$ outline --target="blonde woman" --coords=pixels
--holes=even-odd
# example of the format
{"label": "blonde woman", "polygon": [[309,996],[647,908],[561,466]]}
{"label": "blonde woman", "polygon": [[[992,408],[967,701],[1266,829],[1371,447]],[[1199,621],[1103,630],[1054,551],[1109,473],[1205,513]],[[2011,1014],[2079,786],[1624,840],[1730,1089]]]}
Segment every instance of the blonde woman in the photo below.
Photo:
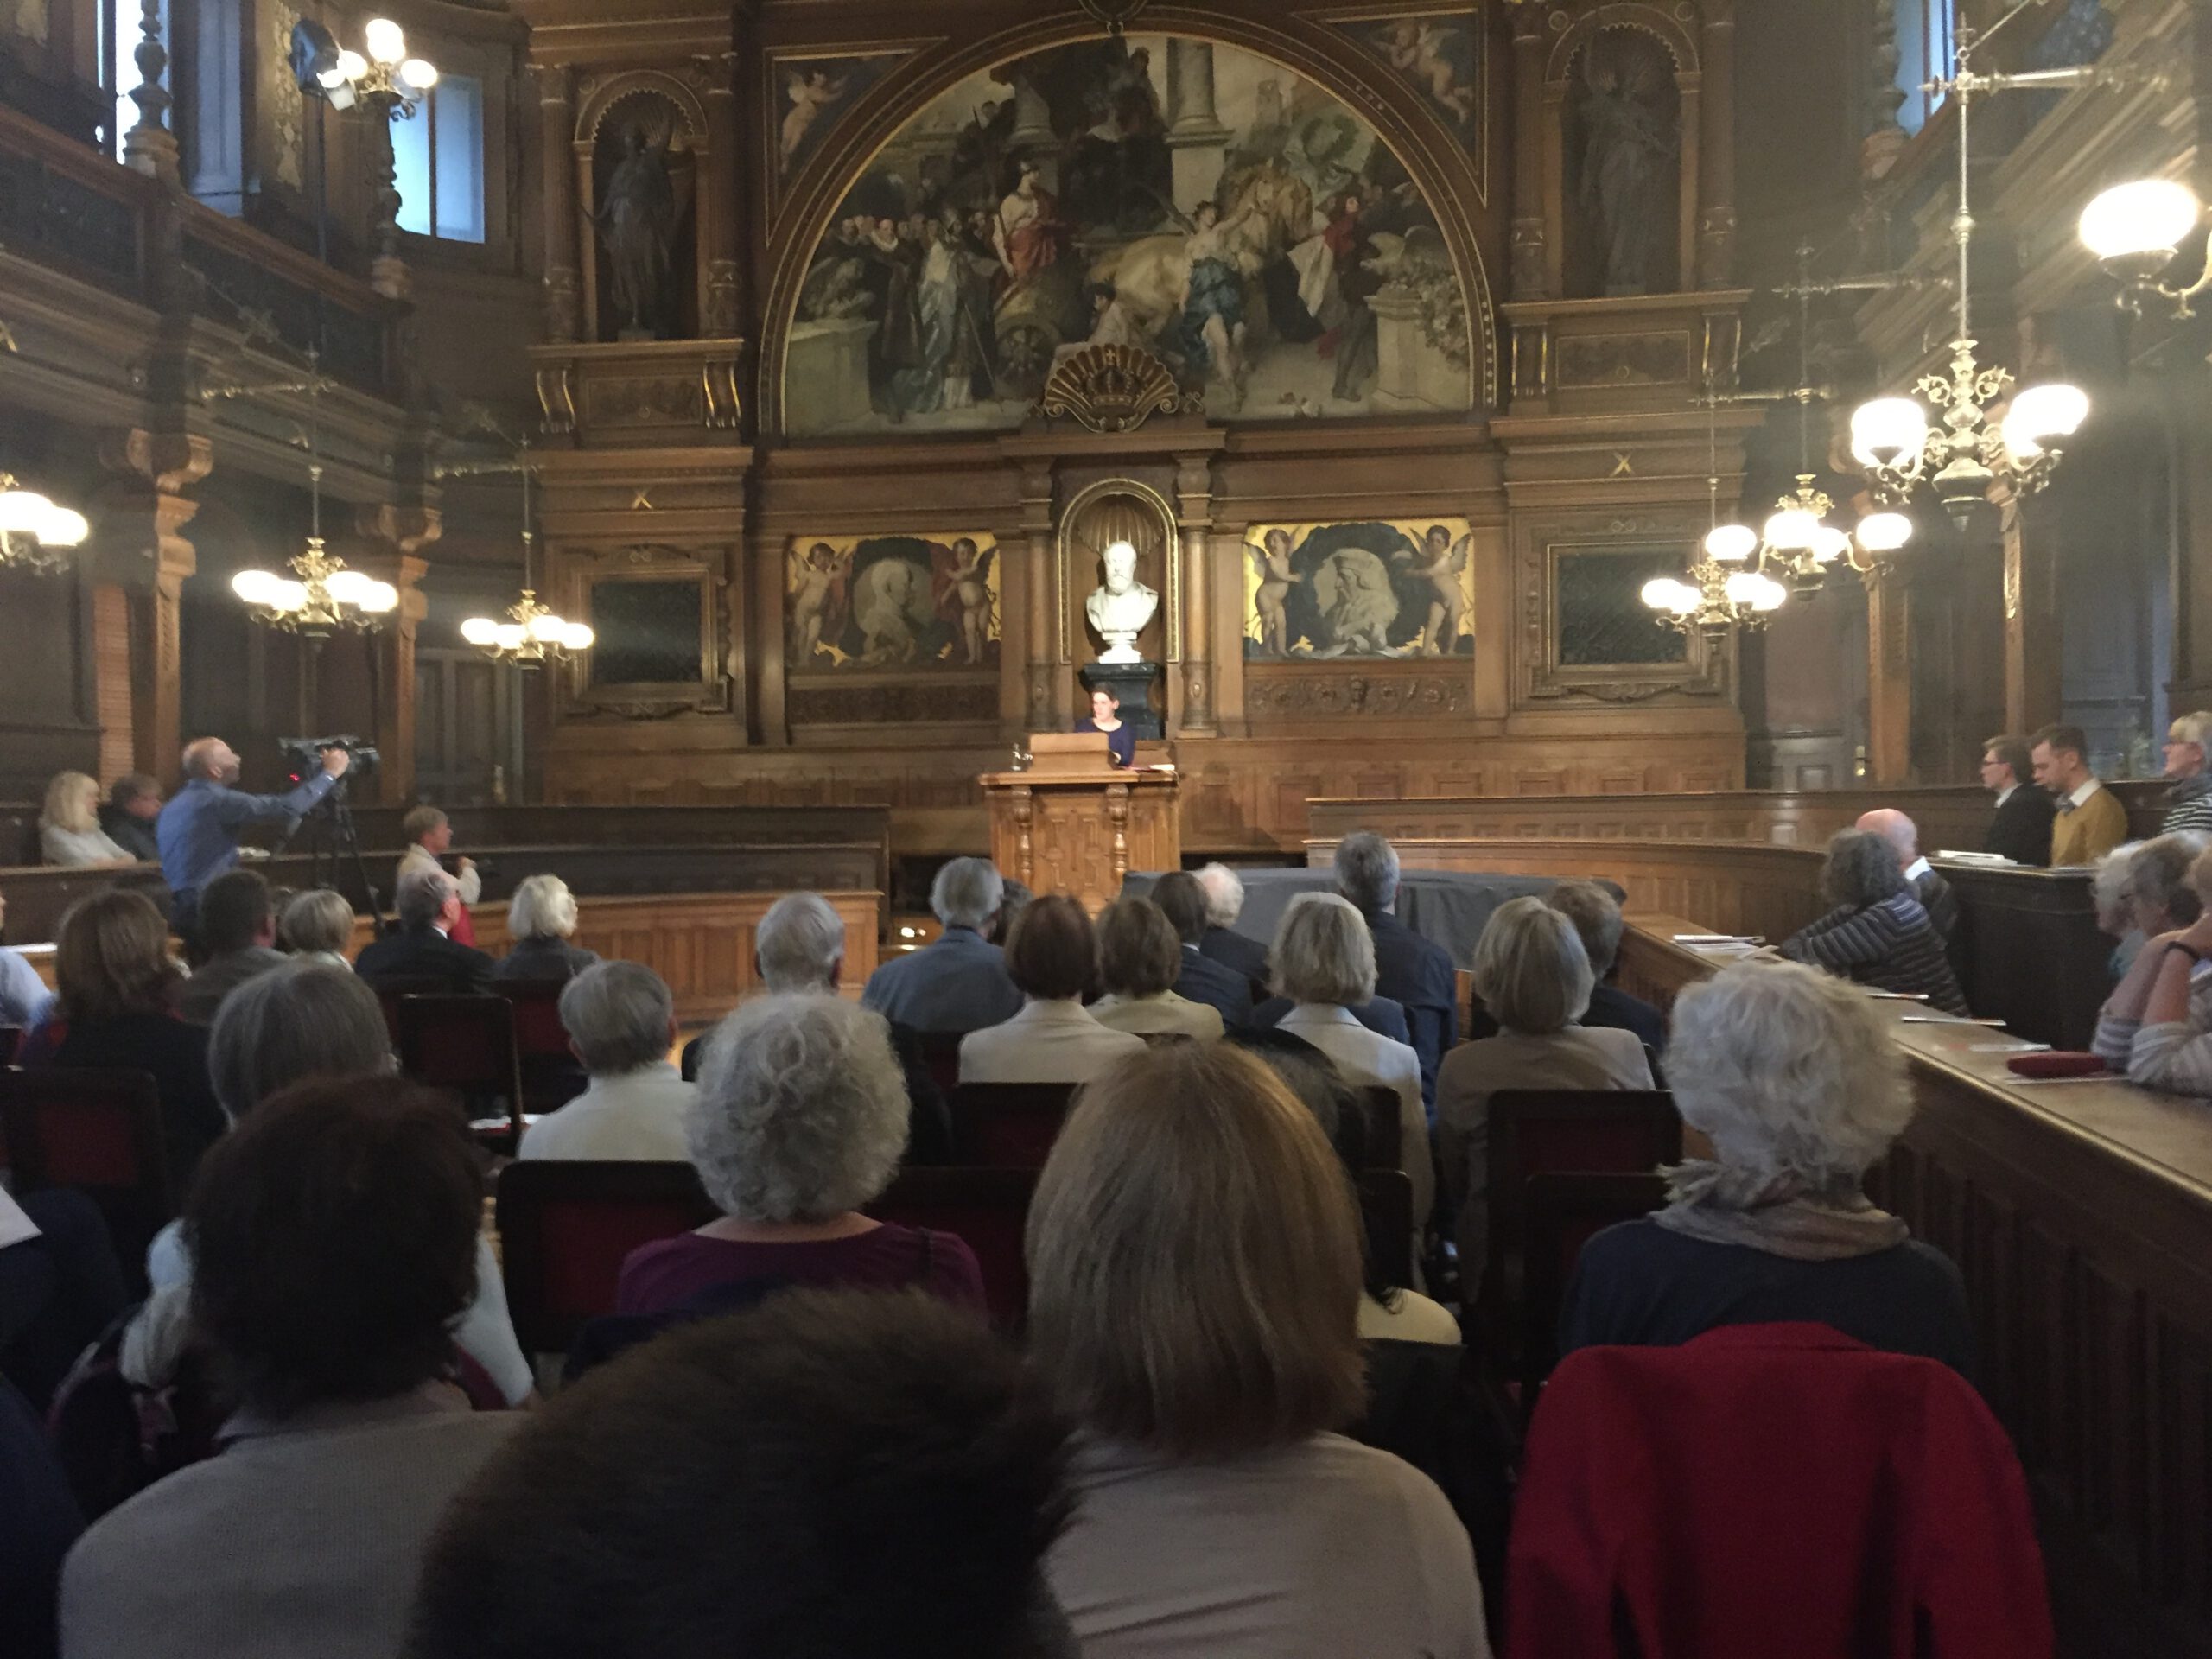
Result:
{"label": "blonde woman", "polygon": [[105,868],[132,865],[137,861],[99,827],[98,815],[102,796],[98,781],[85,773],[71,771],[57,774],[48,784],[39,824],[42,857],[48,864],[72,868]]}
{"label": "blonde woman", "polygon": [[1071,1474],[1077,1510],[1047,1562],[1053,1589],[1087,1659],[1190,1655],[1194,1659],[1480,1659],[1489,1652],[1469,1536],[1437,1486],[1406,1463],[1338,1433],[1363,1412],[1366,1391],[1357,1323],[1362,1287],[1360,1224],[1350,1182],[1316,1120],[1262,1062],[1229,1045],[1192,1043],[1147,1049],[1085,1086],[1041,1174],[1027,1224],[1031,1358],[1046,1393],[1080,1428]]}
{"label": "blonde woman", "polygon": [[1107,993],[1088,1008],[1094,1020],[1109,1028],[1142,1035],[1171,1034],[1211,1041],[1224,1035],[1224,1020],[1218,1008],[1182,997],[1173,989],[1185,965],[1181,939],[1161,908],[1145,899],[1122,899],[1107,906],[1097,922],[1101,980]]}
{"label": "blonde woman", "polygon": [[508,953],[493,970],[493,979],[567,981],[599,963],[597,954],[570,944],[578,925],[577,905],[570,890],[558,876],[543,874],[530,876],[518,884],[509,902],[508,922],[511,943]]}

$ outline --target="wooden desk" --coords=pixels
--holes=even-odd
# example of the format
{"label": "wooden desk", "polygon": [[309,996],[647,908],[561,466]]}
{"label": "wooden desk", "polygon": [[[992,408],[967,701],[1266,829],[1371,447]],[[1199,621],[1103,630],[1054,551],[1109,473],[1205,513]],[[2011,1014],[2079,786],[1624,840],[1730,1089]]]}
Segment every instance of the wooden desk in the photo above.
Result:
{"label": "wooden desk", "polygon": [[1181,846],[1176,773],[1098,766],[1071,770],[988,773],[980,778],[989,810],[992,860],[1000,870],[1039,893],[1059,892],[1076,896],[1094,916],[1118,895],[1128,870],[1173,870],[1181,868]]}
{"label": "wooden desk", "polygon": [[[1916,1115],[1869,1189],[1961,1268],[1978,1337],[1981,1389],[2010,1430],[2034,1489],[2064,1652],[2089,1659],[2212,1655],[2212,1103],[2138,1088],[2121,1081],[2027,1084],[2005,1068],[2005,1054],[1976,1051],[2002,1037],[1980,1027],[1897,1023],[1914,1005],[1880,1001],[1906,1062]],[[1620,955],[1624,988],[1665,1003],[1713,966],[1670,940],[1674,932],[1710,931],[1674,915],[1634,915]]]}

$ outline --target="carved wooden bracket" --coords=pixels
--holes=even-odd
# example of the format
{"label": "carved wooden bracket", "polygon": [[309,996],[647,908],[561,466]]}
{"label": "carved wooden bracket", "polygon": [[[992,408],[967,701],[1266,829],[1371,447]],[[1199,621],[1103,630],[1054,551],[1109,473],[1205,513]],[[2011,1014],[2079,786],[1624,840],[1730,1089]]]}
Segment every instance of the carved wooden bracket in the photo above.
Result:
{"label": "carved wooden bracket", "polygon": [[1052,371],[1032,416],[1038,418],[1071,417],[1092,433],[1121,434],[1138,430],[1152,415],[1202,414],[1204,398],[1198,393],[1183,393],[1164,361],[1140,346],[1094,344],[1071,355]]}

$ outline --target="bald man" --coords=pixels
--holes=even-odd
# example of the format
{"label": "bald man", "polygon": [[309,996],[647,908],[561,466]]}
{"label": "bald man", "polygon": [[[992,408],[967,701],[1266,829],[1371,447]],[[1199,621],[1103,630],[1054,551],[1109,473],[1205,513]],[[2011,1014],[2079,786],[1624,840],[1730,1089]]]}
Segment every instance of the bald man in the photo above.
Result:
{"label": "bald man", "polygon": [[1933,869],[1918,849],[1916,825],[1906,814],[1894,809],[1876,809],[1860,816],[1854,828],[1879,836],[1891,847],[1906,879],[1948,949],[1956,937],[1959,914],[1956,899],[1947,881]]}
{"label": "bald man", "polygon": [[174,896],[172,923],[189,941],[195,930],[199,894],[207,883],[238,865],[239,831],[252,823],[302,817],[325,798],[347,770],[351,757],[345,750],[328,750],[322,755],[322,771],[283,795],[257,796],[234,790],[242,766],[238,755],[221,738],[202,737],[188,745],[181,754],[186,785],[163,806],[155,824],[164,878]]}

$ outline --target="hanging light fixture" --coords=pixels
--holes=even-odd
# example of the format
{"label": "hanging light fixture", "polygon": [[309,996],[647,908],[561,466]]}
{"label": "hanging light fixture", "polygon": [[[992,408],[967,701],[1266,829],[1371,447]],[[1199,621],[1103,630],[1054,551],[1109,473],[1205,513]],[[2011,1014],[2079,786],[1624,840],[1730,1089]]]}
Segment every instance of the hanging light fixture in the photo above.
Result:
{"label": "hanging light fixture", "polygon": [[2152,178],[2110,188],[2093,200],[2078,221],[2081,240],[2119,283],[2118,303],[2133,315],[2141,315],[2145,299],[2153,294],[2173,302],[2173,320],[2186,321],[2196,315],[2190,302],[2212,287],[2212,248],[2208,248],[2204,270],[2195,283],[2183,289],[2170,285],[2161,278],[2197,227],[2202,209],[2194,192],[2177,181]]}
{"label": "hanging light fixture", "polygon": [[40,572],[56,569],[65,562],[67,551],[81,544],[90,531],[84,515],[58,505],[41,493],[22,487],[14,475],[0,469],[0,566]]}
{"label": "hanging light fixture", "polygon": [[522,535],[524,583],[517,603],[507,609],[505,621],[474,616],[461,624],[461,639],[482,651],[493,662],[529,670],[566,660],[570,654],[588,651],[594,640],[594,630],[584,624],[569,621],[537,601],[531,578],[535,536],[531,507],[533,472],[526,442],[522,447],[521,465],[524,496]]}
{"label": "hanging light fixture", "polygon": [[1752,562],[1759,550],[1759,537],[1746,525],[1720,522],[1718,507],[1717,399],[1707,385],[1709,460],[1707,484],[1710,527],[1701,546],[1702,556],[1688,569],[1688,581],[1662,575],[1645,583],[1639,594],[1643,604],[1658,613],[1661,623],[1685,635],[1700,634],[1716,645],[1733,629],[1762,630],[1789,596],[1789,590]]}
{"label": "hanging light fixture", "polygon": [[[1954,79],[1930,82],[1930,89],[1955,98],[1958,108],[1959,203],[1952,225],[1958,256],[1955,302],[1955,326],[1948,374],[1927,374],[1917,384],[1918,398],[1895,397],[1875,399],[1853,412],[1851,452],[1870,478],[1878,500],[1890,506],[1903,503],[1926,480],[1961,530],[1994,483],[2003,481],[2017,497],[2032,494],[2045,486],[2061,458],[2063,441],[2075,432],[2088,415],[2088,399],[2080,389],[2061,382],[2027,386],[2005,402],[2014,380],[2008,370],[1979,365],[1970,321],[1971,181],[1969,135],[1973,96],[1978,92],[2029,83],[2032,76],[1980,76],[1970,67],[1977,35],[1962,20],[1956,25],[1957,70]],[[1933,406],[1941,423],[1933,425],[1920,399]]]}
{"label": "hanging light fixture", "polygon": [[321,639],[337,631],[369,632],[380,627],[383,617],[396,609],[399,598],[394,586],[347,568],[342,560],[327,553],[321,531],[321,487],[323,468],[319,452],[319,400],[321,379],[315,371],[315,353],[310,352],[308,441],[311,525],[302,552],[289,560],[289,577],[257,568],[240,571],[232,579],[233,592],[248,606],[253,620],[280,631]]}

